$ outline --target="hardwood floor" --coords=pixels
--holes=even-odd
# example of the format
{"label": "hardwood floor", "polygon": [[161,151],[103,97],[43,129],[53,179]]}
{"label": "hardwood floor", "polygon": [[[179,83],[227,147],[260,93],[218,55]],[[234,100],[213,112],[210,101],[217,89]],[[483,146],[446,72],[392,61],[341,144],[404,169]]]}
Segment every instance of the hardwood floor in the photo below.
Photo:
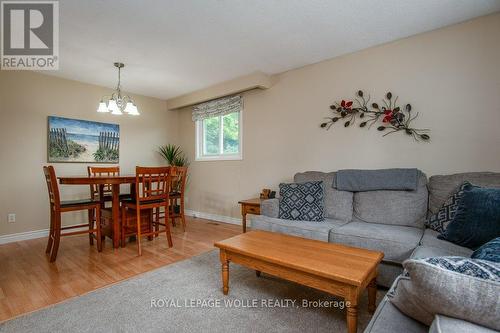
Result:
{"label": "hardwood floor", "polygon": [[43,238],[0,245],[0,322],[88,292],[150,270],[215,249],[213,243],[241,233],[241,226],[187,217],[186,233],[183,233],[179,222],[172,230],[173,248],[168,248],[165,234],[150,242],[146,240],[142,242],[142,257],[138,256],[135,242],[128,243],[126,248],[113,249],[111,240],[107,239],[103,252],[98,253],[95,246],[88,246],[88,235],[69,237],[62,239],[56,263],[50,264],[45,254],[47,238]]}

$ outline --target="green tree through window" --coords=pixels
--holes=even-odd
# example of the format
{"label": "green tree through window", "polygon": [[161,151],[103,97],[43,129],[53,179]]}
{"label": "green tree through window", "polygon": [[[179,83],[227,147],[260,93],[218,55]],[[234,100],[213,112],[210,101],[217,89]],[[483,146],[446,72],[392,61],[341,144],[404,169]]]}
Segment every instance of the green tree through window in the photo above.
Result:
{"label": "green tree through window", "polygon": [[224,126],[223,129],[223,153],[230,153],[235,154],[239,152],[239,113],[233,113],[224,116],[223,119]]}
{"label": "green tree through window", "polygon": [[219,154],[220,128],[220,117],[209,118],[204,120],[204,154],[211,155],[215,154]]}
{"label": "green tree through window", "polygon": [[213,117],[202,120],[199,124],[198,135],[199,158],[207,157],[216,159],[219,156],[223,157],[227,156],[232,157],[238,157],[240,154],[240,112],[235,112],[226,115]]}

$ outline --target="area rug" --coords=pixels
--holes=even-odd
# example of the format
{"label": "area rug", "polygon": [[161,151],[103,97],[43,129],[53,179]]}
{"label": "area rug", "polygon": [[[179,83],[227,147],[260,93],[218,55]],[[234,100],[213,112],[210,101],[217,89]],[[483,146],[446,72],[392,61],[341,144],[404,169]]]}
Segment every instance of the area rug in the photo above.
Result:
{"label": "area rug", "polygon": [[[339,299],[322,292],[264,274],[257,278],[254,271],[234,264],[230,264],[230,289],[228,297],[222,294],[218,252],[214,250],[187,260],[166,266],[119,283],[92,292],[0,324],[0,332],[94,332],[98,331],[117,332],[294,332],[346,332],[345,304]],[[367,310],[367,296],[365,291],[358,309],[358,331],[362,332],[371,318]],[[378,291],[377,302],[382,299],[384,292]]]}

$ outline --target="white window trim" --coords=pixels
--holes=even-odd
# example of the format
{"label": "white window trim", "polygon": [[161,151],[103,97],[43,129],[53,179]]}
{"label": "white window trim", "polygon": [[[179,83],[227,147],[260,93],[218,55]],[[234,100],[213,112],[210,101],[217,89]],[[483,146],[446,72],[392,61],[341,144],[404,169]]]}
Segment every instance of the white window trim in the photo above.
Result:
{"label": "white window trim", "polygon": [[[238,136],[239,143],[239,154],[229,154],[207,155],[203,155],[204,140],[203,131],[203,121],[199,120],[195,122],[196,126],[196,133],[195,144],[196,154],[195,161],[228,161],[243,160],[243,110],[239,110],[239,138]],[[223,121],[220,121],[220,128],[219,143],[221,150],[223,146]]]}

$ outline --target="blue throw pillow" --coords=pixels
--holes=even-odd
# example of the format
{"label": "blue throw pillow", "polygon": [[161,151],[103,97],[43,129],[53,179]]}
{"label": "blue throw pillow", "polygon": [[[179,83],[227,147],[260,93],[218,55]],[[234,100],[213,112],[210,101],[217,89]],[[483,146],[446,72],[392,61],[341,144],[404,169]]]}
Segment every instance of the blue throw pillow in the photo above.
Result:
{"label": "blue throw pillow", "polygon": [[471,256],[471,258],[475,259],[479,259],[491,261],[498,263],[500,263],[500,237],[498,237],[494,239],[485,244],[476,250],[475,250]]}
{"label": "blue throw pillow", "polygon": [[483,188],[470,185],[464,188],[464,192],[459,204],[457,212],[453,220],[442,234],[438,235],[438,239],[443,239],[474,250],[491,240],[500,236],[500,189],[488,188]]}
{"label": "blue throw pillow", "polygon": [[313,182],[295,183],[281,183],[279,186],[280,191],[279,208],[279,218],[291,220],[316,221],[324,221],[323,212],[324,205],[323,198],[323,181],[311,181]]}
{"label": "blue throw pillow", "polygon": [[431,215],[425,222],[425,226],[440,233],[443,233],[447,227],[449,223],[453,220],[459,206],[459,202],[463,194],[465,188],[472,185],[466,181],[460,185],[456,192],[451,195],[445,202],[436,214]]}

